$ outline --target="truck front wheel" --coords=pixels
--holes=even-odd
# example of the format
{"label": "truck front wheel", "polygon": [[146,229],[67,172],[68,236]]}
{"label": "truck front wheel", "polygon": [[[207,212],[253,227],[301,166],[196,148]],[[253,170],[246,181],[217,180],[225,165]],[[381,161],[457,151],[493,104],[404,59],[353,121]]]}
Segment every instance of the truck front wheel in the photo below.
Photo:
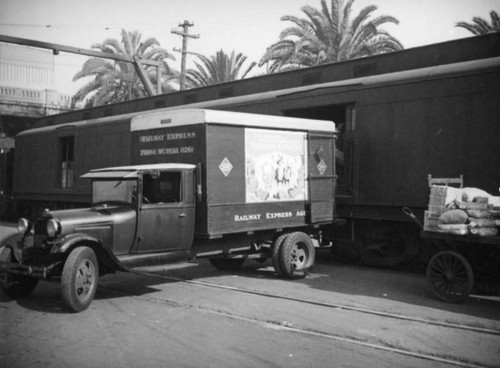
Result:
{"label": "truck front wheel", "polygon": [[313,265],[315,258],[315,251],[314,246],[309,236],[301,232],[296,232],[287,235],[284,240],[280,248],[279,256],[280,260],[281,271],[284,276],[291,279],[296,279],[305,277]]}
{"label": "truck front wheel", "polygon": [[78,247],[71,252],[64,265],[61,283],[61,291],[63,303],[70,311],[77,312],[83,311],[89,306],[93,299],[97,288],[99,271],[97,259],[93,250],[88,247]]}
{"label": "truck front wheel", "polygon": [[[32,277],[20,275],[4,274],[0,274],[0,287],[4,294],[14,299],[20,298],[28,295],[34,290],[38,283],[38,279]],[[0,254],[0,261],[9,262],[14,262],[12,255],[12,250],[8,247],[4,247]]]}

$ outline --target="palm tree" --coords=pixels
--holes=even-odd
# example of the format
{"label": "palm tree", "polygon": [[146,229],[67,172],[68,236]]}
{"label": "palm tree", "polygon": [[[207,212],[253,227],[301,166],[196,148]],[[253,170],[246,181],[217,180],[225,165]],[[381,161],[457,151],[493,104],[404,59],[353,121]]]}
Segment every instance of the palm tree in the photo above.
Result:
{"label": "palm tree", "polygon": [[196,69],[191,69],[186,72],[186,80],[189,88],[193,88],[217,84],[245,78],[257,63],[253,62],[242,72],[243,65],[247,59],[247,57],[241,53],[235,54],[234,49],[229,56],[222,50],[216,52],[216,55],[211,56],[210,58],[203,55],[198,55],[198,58],[202,63],[194,62]]}
{"label": "palm tree", "polygon": [[[73,77],[73,81],[85,78],[91,78],[89,82],[77,91],[73,98],[74,103],[87,100],[87,106],[94,106],[140,98],[146,96],[146,91],[135,70],[133,64],[127,62],[115,61],[99,58],[91,58],[85,62],[81,70]],[[115,39],[107,39],[101,44],[95,44],[91,47],[105,53],[132,56],[136,55],[142,58],[160,62],[164,80],[172,73],[165,59],[176,59],[164,49],[160,48],[157,39],[149,38],[141,42],[142,35],[137,31],[130,31],[121,30],[122,42]],[[146,71],[153,83],[157,82],[156,68],[152,67],[145,67]]]}
{"label": "palm tree", "polygon": [[300,9],[308,18],[300,18],[293,16],[283,16],[280,20],[292,22],[292,26],[283,30],[280,35],[280,40],[267,49],[259,64],[261,66],[267,63],[270,72],[307,67],[383,53],[391,52],[403,49],[402,44],[388,32],[379,28],[382,24],[389,23],[399,24],[398,20],[394,17],[385,15],[370,19],[371,14],[377,10],[377,6],[368,6],[362,9],[356,17],[351,17],[352,6],[355,0],[331,0],[330,10],[325,0],[321,0],[321,10],[306,5]]}
{"label": "palm tree", "polygon": [[473,17],[472,22],[473,23],[461,22],[456,23],[456,27],[461,27],[466,29],[475,35],[482,35],[495,32],[500,32],[500,17],[496,11],[490,11],[491,24],[489,24],[487,20],[479,17]]}

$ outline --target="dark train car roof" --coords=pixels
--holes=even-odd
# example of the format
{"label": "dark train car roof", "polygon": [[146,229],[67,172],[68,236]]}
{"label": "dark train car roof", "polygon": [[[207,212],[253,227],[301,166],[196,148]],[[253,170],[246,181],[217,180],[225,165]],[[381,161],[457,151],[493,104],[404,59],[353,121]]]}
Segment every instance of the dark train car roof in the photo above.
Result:
{"label": "dark train car roof", "polygon": [[[205,87],[166,94],[109,105],[74,111],[66,113],[44,117],[36,121],[34,127],[44,126],[124,114],[135,112],[187,105],[235,97],[308,86],[310,87],[332,82],[343,83],[365,77],[378,76],[406,71],[415,70],[492,58],[500,56],[500,32],[408,49],[397,52],[324,65],[292,71],[277,73]],[[202,104],[200,107],[209,107]]]}

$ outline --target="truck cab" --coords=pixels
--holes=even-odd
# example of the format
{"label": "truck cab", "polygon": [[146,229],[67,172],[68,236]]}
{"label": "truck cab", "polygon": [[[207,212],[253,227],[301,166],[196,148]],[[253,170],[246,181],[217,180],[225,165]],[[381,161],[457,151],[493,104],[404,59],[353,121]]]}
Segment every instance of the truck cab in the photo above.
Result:
{"label": "truck cab", "polygon": [[124,263],[135,266],[137,262],[133,260],[133,255],[143,255],[179,251],[189,251],[193,240],[195,217],[195,207],[194,180],[195,165],[185,164],[154,164],[93,170],[82,177],[92,180],[92,199],[93,207],[109,211],[110,206],[122,204],[130,205],[135,211],[134,224],[121,224],[115,227],[113,233],[114,242],[108,245],[113,252]]}
{"label": "truck cab", "polygon": [[92,204],[91,208],[53,211],[46,210],[33,223],[26,219],[20,219],[18,225],[19,233],[7,240],[0,254],[1,289],[10,297],[19,297],[29,294],[36,286],[39,279],[61,279],[63,301],[71,311],[80,311],[86,309],[94,297],[100,275],[121,271],[127,271],[134,267],[165,263],[188,258],[194,237],[195,211],[195,165],[185,164],[154,164],[109,168],[93,170],[82,176],[91,180],[92,192]]}

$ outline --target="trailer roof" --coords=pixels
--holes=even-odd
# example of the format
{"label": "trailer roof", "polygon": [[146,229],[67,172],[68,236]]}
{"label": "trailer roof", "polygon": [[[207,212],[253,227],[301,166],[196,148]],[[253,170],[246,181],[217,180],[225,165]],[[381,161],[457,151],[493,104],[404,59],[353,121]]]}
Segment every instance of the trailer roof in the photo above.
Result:
{"label": "trailer roof", "polygon": [[315,131],[335,132],[335,123],[331,121],[269,115],[226,111],[203,109],[177,109],[179,110],[162,111],[145,113],[132,118],[131,125],[131,130],[136,131],[145,130],[175,126],[179,126],[197,124],[217,124],[264,128],[274,128],[290,130]]}
{"label": "trailer roof", "polygon": [[157,170],[160,171],[176,169],[194,169],[196,165],[189,164],[167,163],[163,163],[159,164],[135,165],[129,166],[125,166],[113,167],[94,169],[80,177],[90,179],[97,178],[134,178],[139,176],[139,172],[145,172]]}

